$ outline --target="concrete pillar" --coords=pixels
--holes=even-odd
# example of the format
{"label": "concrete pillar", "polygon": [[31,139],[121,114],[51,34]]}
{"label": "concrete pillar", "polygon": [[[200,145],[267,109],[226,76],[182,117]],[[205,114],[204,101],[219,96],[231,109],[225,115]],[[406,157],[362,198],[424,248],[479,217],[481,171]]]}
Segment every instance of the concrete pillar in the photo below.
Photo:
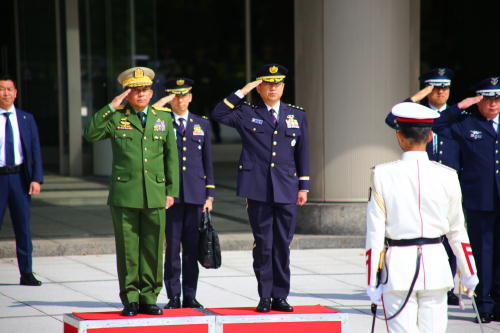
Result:
{"label": "concrete pillar", "polygon": [[[68,159],[69,165],[69,174],[72,176],[82,176],[82,132],[81,103],[81,71],[79,31],[78,0],[65,0],[66,31],[67,68],[68,109],[68,141],[69,155]],[[60,140],[65,140],[61,136]]]}
{"label": "concrete pillar", "polygon": [[365,212],[369,186],[371,166],[398,158],[400,153],[392,130],[384,124],[384,120],[392,105],[403,100],[416,88],[419,66],[419,1],[405,0],[295,0],[295,63],[296,103],[306,109],[310,129],[311,179],[310,203],[299,211],[297,231],[302,233],[365,234]]}

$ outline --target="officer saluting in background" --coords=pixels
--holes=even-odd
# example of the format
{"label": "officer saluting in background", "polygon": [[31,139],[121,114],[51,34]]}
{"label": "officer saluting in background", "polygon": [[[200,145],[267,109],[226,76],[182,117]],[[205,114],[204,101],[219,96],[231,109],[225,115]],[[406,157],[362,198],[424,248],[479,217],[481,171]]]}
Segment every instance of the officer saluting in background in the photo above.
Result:
{"label": "officer saluting in background", "polygon": [[[307,202],[307,194],[309,187],[308,133],[305,112],[300,108],[286,104],[281,101],[285,85],[284,80],[288,70],[279,64],[269,64],[258,69],[256,81],[250,82],[241,89],[231,94],[216,106],[212,112],[213,119],[221,123],[235,128],[240,134],[242,141],[242,151],[240,156],[237,191],[238,196],[247,198],[248,206],[247,210],[254,237],[253,265],[258,284],[258,290],[260,301],[256,309],[259,312],[268,312],[272,309],[280,311],[294,311],[286,300],[290,289],[289,248],[296,225],[296,209]],[[243,98],[255,88],[263,101],[255,106],[244,103]]]}
{"label": "officer saluting in background", "polygon": [[[120,297],[124,306],[122,316],[133,316],[139,313],[159,315],[163,312],[156,304],[157,297],[161,290],[163,281],[162,256],[165,228],[165,209],[171,206],[178,195],[178,157],[171,117],[163,108],[148,106],[153,94],[151,87],[155,72],[145,67],[135,67],[122,72],[118,77],[119,82],[125,90],[110,103],[93,115],[85,130],[84,137],[91,142],[111,138],[113,157],[109,201],[115,234],[118,276],[120,287]],[[125,98],[129,102],[125,105],[120,105]]]}
{"label": "officer saluting in background", "polygon": [[[454,139],[459,143],[462,155],[462,169],[460,178],[464,200],[463,200],[467,221],[467,228],[477,263],[480,282],[477,289],[477,304],[482,322],[486,323],[492,320],[499,321],[500,317],[500,140],[499,131],[500,93],[500,84],[499,77],[489,77],[476,84],[474,90],[478,96],[465,99],[458,104],[458,108],[446,110],[436,122],[434,127],[438,134],[449,129]],[[477,103],[477,111],[468,113],[462,111]]]}
{"label": "officer saluting in background", "polygon": [[[426,101],[422,104],[440,113],[450,107],[447,104],[450,94],[450,88],[454,74],[453,70],[446,68],[434,68],[421,75],[419,80],[426,86],[404,102],[410,102],[419,103],[426,98]],[[430,160],[439,162],[458,171],[459,172],[461,168],[460,163],[460,149],[458,144],[452,137],[450,132],[452,130],[448,128],[442,130],[439,136],[433,132],[433,139],[425,146]],[[456,275],[456,259],[446,237],[445,236],[443,243],[448,254],[452,276]],[[394,129],[398,129],[396,118],[390,111],[385,120],[387,125]],[[453,289],[448,292],[448,305],[459,305],[459,298],[454,294]],[[451,108],[456,108],[456,105],[452,105]]]}
{"label": "officer saluting in background", "polygon": [[[192,97],[193,79],[179,77],[165,82],[166,92],[175,96],[170,102],[173,111],[171,120],[176,134],[179,162],[180,187],[179,196],[172,207],[167,210],[166,237],[165,273],[164,280],[169,301],[165,309],[181,308],[180,298],[181,290],[180,276],[182,271],[182,290],[183,298],[182,307],[199,308],[204,307],[195,299],[199,272],[197,259],[198,255],[199,229],[202,218],[202,213],[205,209],[212,210],[212,203],[215,191],[211,150],[211,133],[209,120],[205,117],[197,116],[188,110]],[[182,270],[179,254],[182,242]]]}

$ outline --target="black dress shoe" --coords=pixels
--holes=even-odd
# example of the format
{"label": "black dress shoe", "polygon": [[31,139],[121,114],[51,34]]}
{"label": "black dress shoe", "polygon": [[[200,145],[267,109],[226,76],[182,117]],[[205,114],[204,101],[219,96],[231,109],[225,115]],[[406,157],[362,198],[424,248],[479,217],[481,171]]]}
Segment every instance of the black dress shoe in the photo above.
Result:
{"label": "black dress shoe", "polygon": [[174,297],[169,299],[169,302],[165,305],[164,309],[176,309],[181,307],[180,301],[180,297],[178,296],[174,296]]}
{"label": "black dress shoe", "polygon": [[261,298],[258,305],[257,304],[256,311],[259,312],[269,312],[271,309],[271,298]]}
{"label": "black dress shoe", "polygon": [[34,277],[33,273],[26,273],[21,275],[20,282],[21,285],[32,286],[41,286],[42,284],[43,283]]}
{"label": "black dress shoe", "polygon": [[[480,317],[482,323],[490,323],[492,318],[492,316],[491,314],[486,312],[481,312],[483,313],[479,313],[479,317]],[[474,323],[479,323],[478,320],[477,316],[474,321],[476,322]]]}
{"label": "black dress shoe", "polygon": [[452,292],[448,292],[447,304],[450,305],[458,306],[459,304],[459,299],[457,295],[456,295]]}
{"label": "black dress shoe", "polygon": [[134,316],[138,314],[138,310],[139,306],[138,303],[134,302],[124,305],[124,307],[121,313],[122,316]]}
{"label": "black dress shoe", "polygon": [[140,304],[139,309],[139,313],[143,314],[154,315],[162,315],[164,311],[155,304]]}
{"label": "black dress shoe", "polygon": [[183,298],[183,302],[182,307],[185,308],[203,308],[203,306],[194,298],[185,298],[187,297]]}
{"label": "black dress shoe", "polygon": [[293,312],[293,307],[289,305],[285,298],[273,298],[273,300],[271,306],[272,310],[288,312]]}
{"label": "black dress shoe", "polygon": [[500,321],[500,314],[498,313],[494,314],[496,313],[492,314],[491,315],[491,321],[498,321],[496,322]]}

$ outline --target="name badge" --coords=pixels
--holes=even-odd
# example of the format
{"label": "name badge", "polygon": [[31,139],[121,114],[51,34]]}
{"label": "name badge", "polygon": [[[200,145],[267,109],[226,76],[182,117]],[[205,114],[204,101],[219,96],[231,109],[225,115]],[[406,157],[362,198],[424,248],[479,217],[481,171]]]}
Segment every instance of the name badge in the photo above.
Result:
{"label": "name badge", "polygon": [[252,118],[251,121],[253,123],[255,123],[261,125],[263,124],[263,120],[261,119]]}
{"label": "name badge", "polygon": [[470,130],[469,135],[469,137],[478,140],[476,139],[480,139],[484,136],[483,135],[481,131],[474,130]]}

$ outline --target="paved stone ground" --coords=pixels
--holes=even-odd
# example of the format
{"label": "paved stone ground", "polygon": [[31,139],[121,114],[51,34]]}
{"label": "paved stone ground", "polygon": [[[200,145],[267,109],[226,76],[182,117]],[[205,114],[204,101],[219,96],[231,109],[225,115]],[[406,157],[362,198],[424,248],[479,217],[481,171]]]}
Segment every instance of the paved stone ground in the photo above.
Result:
{"label": "paved stone ground", "polygon": [[[8,258],[0,259],[0,333],[34,332],[41,333],[63,332],[62,314],[76,312],[115,311],[122,308],[118,295],[118,284],[116,274],[115,255],[100,255],[41,257],[35,258],[34,269],[37,275],[43,282],[42,287],[28,287],[19,285],[16,259]],[[371,319],[368,299],[364,292],[365,278],[364,249],[356,249],[328,249],[292,250],[291,260],[292,286],[289,301],[292,305],[302,305],[319,304],[334,307],[349,315],[348,333],[370,332]],[[206,307],[233,307],[256,306],[258,300],[256,279],[253,274],[251,251],[223,251],[223,266],[216,270],[201,269],[197,298]],[[457,307],[450,307],[447,333],[461,333],[480,332],[478,325],[472,322],[473,315],[470,302],[466,300],[467,309],[462,311]],[[485,332],[500,332],[500,323],[491,323],[485,326]],[[385,332],[385,324],[381,321],[377,321],[376,332]],[[163,289],[158,302],[162,306],[168,301]]]}

